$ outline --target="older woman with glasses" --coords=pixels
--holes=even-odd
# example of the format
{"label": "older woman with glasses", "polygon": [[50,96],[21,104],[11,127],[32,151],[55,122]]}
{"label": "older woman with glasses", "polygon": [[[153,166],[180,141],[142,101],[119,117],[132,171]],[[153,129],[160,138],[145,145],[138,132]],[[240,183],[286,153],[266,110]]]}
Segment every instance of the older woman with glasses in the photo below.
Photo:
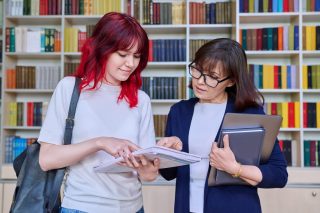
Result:
{"label": "older woman with glasses", "polygon": [[[240,44],[230,39],[222,38],[213,40],[205,44],[196,52],[194,61],[189,66],[189,72],[192,77],[191,87],[196,97],[188,100],[184,100],[172,106],[169,113],[166,130],[166,137],[159,141],[158,145],[174,148],[182,146],[182,151],[197,154],[203,156],[203,160],[198,163],[187,166],[159,170],[161,174],[167,180],[176,179],[175,213],[192,213],[212,212],[217,213],[240,212],[253,213],[262,212],[257,191],[258,187],[267,188],[284,187],[287,181],[286,162],[280,150],[278,142],[275,143],[272,153],[268,161],[262,163],[258,166],[246,165],[241,165],[237,162],[233,153],[229,146],[229,140],[226,135],[223,139],[225,148],[218,148],[216,143],[224,116],[227,112],[241,113],[264,114],[262,105],[264,101],[263,97],[256,89],[248,73],[246,55]],[[208,176],[211,167],[209,165],[246,181],[247,185],[228,185],[208,187]]]}

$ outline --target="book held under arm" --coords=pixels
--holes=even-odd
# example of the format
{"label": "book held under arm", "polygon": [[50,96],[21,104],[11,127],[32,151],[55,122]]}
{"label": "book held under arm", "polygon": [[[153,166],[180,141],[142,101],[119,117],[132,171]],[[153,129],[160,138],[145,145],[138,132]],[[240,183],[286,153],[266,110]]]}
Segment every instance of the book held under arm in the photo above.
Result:
{"label": "book held under arm", "polygon": [[[154,146],[147,148],[138,150],[132,153],[136,156],[142,155],[148,159],[153,160],[157,158],[160,160],[160,168],[165,168],[176,167],[190,164],[198,162],[201,160],[201,157],[199,156],[176,150],[160,146]],[[127,172],[134,171],[134,169],[119,164],[119,162],[123,161],[123,157],[112,159],[108,159],[93,167],[94,171],[99,172],[105,172],[114,173]]]}
{"label": "book held under arm", "polygon": [[[225,116],[221,129],[221,133],[218,142],[218,147],[222,148],[224,144],[223,141],[223,136],[227,134],[229,135],[229,142],[230,148],[234,154],[237,162],[243,165],[249,165],[258,166],[262,162],[266,162],[269,158],[274,146],[275,141],[281,125],[282,117],[275,115],[247,114],[228,113]],[[208,186],[223,185],[240,185],[247,184],[245,181],[239,178],[235,178],[230,174],[212,167],[211,167],[208,179]]]}

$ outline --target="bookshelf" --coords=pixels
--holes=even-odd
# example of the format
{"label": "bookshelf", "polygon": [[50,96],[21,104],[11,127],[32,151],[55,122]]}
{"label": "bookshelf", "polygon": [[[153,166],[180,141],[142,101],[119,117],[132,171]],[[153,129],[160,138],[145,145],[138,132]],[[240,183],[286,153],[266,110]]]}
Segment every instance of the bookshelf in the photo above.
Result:
{"label": "bookshelf", "polygon": [[[267,103],[288,103],[297,102],[296,113],[297,125],[293,127],[285,126],[280,129],[279,139],[291,141],[291,163],[295,166],[289,167],[289,184],[315,185],[320,184],[320,167],[306,166],[305,141],[319,141],[320,135],[320,124],[315,127],[305,127],[304,122],[304,102],[313,103],[320,102],[320,87],[305,87],[304,66],[315,66],[319,65],[320,50],[315,47],[310,49],[303,48],[305,41],[304,30],[305,26],[319,26],[320,20],[319,8],[315,6],[311,7],[311,0],[289,0],[288,10],[282,5],[274,8],[267,5],[259,9],[258,0],[218,0],[214,1],[186,0],[169,1],[161,0],[134,0],[100,1],[92,0],[92,8],[87,10],[85,5],[72,5],[70,0],[57,0],[53,2],[61,2],[61,7],[56,5],[55,10],[49,13],[48,9],[32,6],[27,16],[21,9],[10,10],[10,1],[5,1],[4,7],[8,13],[4,14],[4,22],[2,30],[5,35],[7,27],[20,27],[34,30],[55,29],[59,34],[53,34],[54,41],[58,43],[58,48],[51,52],[5,51],[7,35],[3,36],[3,69],[2,74],[4,78],[2,89],[1,147],[0,176],[2,180],[11,180],[15,178],[11,163],[6,163],[5,157],[6,141],[7,136],[14,135],[29,138],[37,137],[40,127],[27,124],[27,119],[28,102],[36,103],[41,102],[45,107],[53,91],[53,87],[47,88],[8,88],[6,84],[8,77],[6,69],[16,69],[16,66],[29,66],[40,65],[48,67],[60,67],[56,71],[58,80],[62,78],[66,71],[73,71],[80,59],[77,43],[70,45],[68,39],[80,36],[78,30],[82,32],[90,31],[90,27],[96,23],[104,12],[115,10],[129,13],[138,19],[148,34],[153,46],[152,58],[142,75],[149,84],[151,80],[169,78],[161,83],[168,84],[177,80],[178,86],[174,83],[171,90],[162,90],[166,93],[177,88],[181,90],[178,96],[170,96],[165,99],[157,97],[152,99],[153,112],[156,116],[157,137],[163,136],[163,126],[168,112],[171,106],[182,98],[190,98],[192,94],[187,87],[190,79],[187,68],[196,50],[207,40],[222,37],[229,37],[243,43],[243,30],[267,28],[276,28],[286,26],[296,26],[298,43],[295,48],[288,49],[258,50],[252,48],[246,51],[249,64],[258,65],[286,66],[295,65],[295,86],[291,88],[262,87],[261,90]],[[8,108],[8,102],[23,102],[23,125],[8,125],[9,112]],[[219,8],[228,15],[219,14],[219,18],[212,16],[212,12]],[[169,53],[178,48],[177,55],[182,56],[178,58]],[[320,68],[315,78],[320,82]],[[320,115],[318,108],[313,117]],[[288,105],[278,107],[288,110]],[[161,55],[169,55],[162,59]],[[74,29],[68,32],[67,28]],[[170,41],[165,44],[163,40]],[[218,3],[213,7],[213,2]],[[113,2],[109,6],[108,2]]]}

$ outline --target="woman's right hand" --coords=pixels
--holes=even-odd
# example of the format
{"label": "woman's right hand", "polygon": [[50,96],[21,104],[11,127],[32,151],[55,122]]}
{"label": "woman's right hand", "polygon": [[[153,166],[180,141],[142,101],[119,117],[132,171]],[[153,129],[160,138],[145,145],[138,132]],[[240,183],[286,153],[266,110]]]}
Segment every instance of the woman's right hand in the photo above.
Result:
{"label": "woman's right hand", "polygon": [[174,149],[180,151],[182,150],[182,142],[178,137],[174,136],[170,137],[165,137],[159,140],[157,143],[158,146],[163,146],[165,147]]}
{"label": "woman's right hand", "polygon": [[99,137],[97,140],[97,144],[99,148],[99,150],[103,150],[115,157],[121,157],[127,158],[128,155],[132,152],[136,150],[140,149],[140,147],[128,140],[111,137]]}

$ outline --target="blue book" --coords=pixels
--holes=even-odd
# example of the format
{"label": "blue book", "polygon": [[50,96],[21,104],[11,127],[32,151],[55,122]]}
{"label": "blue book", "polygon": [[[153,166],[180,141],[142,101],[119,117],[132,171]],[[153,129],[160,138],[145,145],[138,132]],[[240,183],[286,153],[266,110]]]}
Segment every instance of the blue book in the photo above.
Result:
{"label": "blue book", "polygon": [[294,28],[294,50],[299,50],[299,26],[295,25]]}
{"label": "blue book", "polygon": [[278,12],[283,12],[283,0],[278,0]]}
{"label": "blue book", "polygon": [[245,0],[240,0],[239,7],[239,12],[242,13],[244,12],[243,7],[243,1]]}
{"label": "blue book", "polygon": [[278,12],[278,0],[272,0],[272,5],[273,7],[272,12]]}
{"label": "blue book", "polygon": [[291,74],[291,66],[289,65],[287,65],[287,87],[288,89],[292,89],[292,84],[291,79],[292,81]]}
{"label": "blue book", "polygon": [[261,79],[259,79],[259,65],[255,64],[254,67],[254,83],[257,88],[261,89],[260,84],[259,82],[263,80]]}
{"label": "blue book", "polygon": [[315,0],[315,11],[320,11],[320,0]]}

